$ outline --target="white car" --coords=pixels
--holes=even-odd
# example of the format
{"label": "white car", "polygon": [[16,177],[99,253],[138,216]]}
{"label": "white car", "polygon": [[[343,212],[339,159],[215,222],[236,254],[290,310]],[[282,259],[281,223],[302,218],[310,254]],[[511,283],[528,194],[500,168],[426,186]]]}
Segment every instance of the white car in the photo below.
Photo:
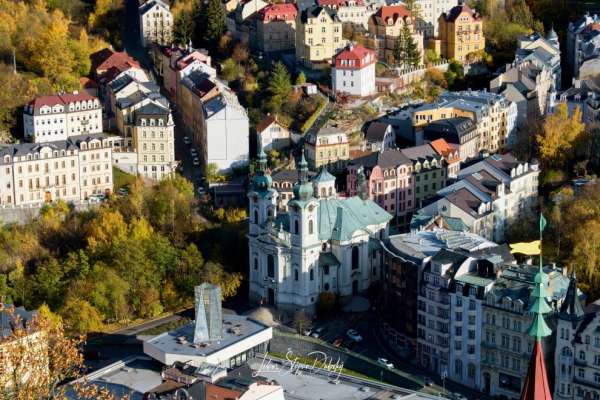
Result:
{"label": "white car", "polygon": [[393,363],[392,363],[385,358],[380,358],[382,357],[378,358],[377,362],[382,365],[388,368],[389,369],[393,369],[395,368]]}
{"label": "white car", "polygon": [[323,334],[325,330],[324,327],[320,327],[318,328],[317,328],[312,332],[310,336],[314,338],[318,338]]}
{"label": "white car", "polygon": [[202,196],[206,194],[206,189],[205,191],[204,187],[198,187],[197,190],[197,194],[200,196]]}
{"label": "white car", "polygon": [[350,329],[347,331],[347,335],[348,337],[356,342],[359,342],[363,340],[362,336],[355,330],[354,329]]}
{"label": "white car", "polygon": [[199,158],[195,157],[194,157],[193,161],[193,165],[195,166],[199,166],[200,164]]}
{"label": "white car", "polygon": [[312,332],[311,329],[307,329],[303,331],[303,335],[306,336],[310,336]]}
{"label": "white car", "polygon": [[184,136],[183,141],[186,144],[190,144],[191,142],[189,138],[190,137]]}
{"label": "white car", "polygon": [[191,148],[190,150],[190,154],[194,157],[198,155],[196,154],[198,154],[196,149],[195,148]]}

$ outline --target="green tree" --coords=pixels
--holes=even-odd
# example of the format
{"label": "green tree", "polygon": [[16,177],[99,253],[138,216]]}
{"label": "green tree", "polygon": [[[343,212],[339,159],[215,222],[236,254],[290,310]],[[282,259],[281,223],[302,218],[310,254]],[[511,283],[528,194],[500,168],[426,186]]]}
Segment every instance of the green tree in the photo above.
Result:
{"label": "green tree", "polygon": [[295,85],[302,85],[306,83],[306,77],[303,71],[301,71],[298,75],[296,79]]}
{"label": "green tree", "polygon": [[268,90],[272,96],[276,96],[282,99],[287,98],[291,91],[291,80],[290,75],[287,69],[284,64],[278,61],[271,72],[268,86]]}
{"label": "green tree", "polygon": [[208,0],[208,4],[206,6],[206,25],[205,38],[210,48],[215,49],[226,29],[224,8],[222,6],[220,0]]}
{"label": "green tree", "polygon": [[302,334],[308,329],[310,329],[312,324],[310,319],[307,315],[303,310],[300,310],[295,313],[293,321],[293,325],[298,334]]}
{"label": "green tree", "polygon": [[404,56],[405,54],[404,62],[405,66],[414,67],[418,66],[421,62],[421,54],[418,48],[418,46],[411,32],[408,24],[404,23],[402,27],[402,36],[404,43]]}
{"label": "green tree", "polygon": [[66,327],[69,331],[83,334],[100,330],[103,326],[102,317],[98,310],[87,301],[79,299],[69,299],[61,310],[60,313],[63,318]]}
{"label": "green tree", "polygon": [[192,38],[195,30],[196,29],[192,11],[183,9],[177,18],[174,22],[173,27],[173,31],[174,41],[182,45],[187,45]]}

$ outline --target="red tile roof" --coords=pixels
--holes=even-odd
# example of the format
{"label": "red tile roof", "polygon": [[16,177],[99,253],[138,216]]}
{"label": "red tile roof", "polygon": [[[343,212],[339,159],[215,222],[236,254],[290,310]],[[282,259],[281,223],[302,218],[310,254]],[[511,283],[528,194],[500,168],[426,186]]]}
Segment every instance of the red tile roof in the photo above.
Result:
{"label": "red tile roof", "polygon": [[443,138],[440,138],[430,142],[431,147],[440,155],[444,157],[449,163],[455,163],[461,160],[457,157],[453,159],[449,159],[449,156],[454,153],[454,154],[458,153],[457,149],[452,146]]}
{"label": "red tile roof", "polygon": [[353,6],[364,6],[365,4],[363,0],[317,0],[317,4],[322,7],[338,8],[342,7]]}
{"label": "red tile roof", "polygon": [[115,52],[112,50],[107,48],[91,55],[92,65],[92,70],[97,76],[102,74],[113,67],[123,71],[133,67],[140,68],[140,64],[126,52]]}
{"label": "red tile roof", "polygon": [[205,390],[205,398],[213,400],[227,400],[238,399],[241,397],[242,393],[238,391],[226,388],[209,383],[206,383]]}
{"label": "red tile roof", "polygon": [[334,57],[334,64],[336,69],[361,69],[376,62],[376,54],[374,50],[368,49],[360,45],[349,45],[343,49],[337,54]]}
{"label": "red tile roof", "polygon": [[529,364],[527,374],[520,399],[523,400],[551,400],[552,398],[549,386],[544,358],[544,354],[541,342],[536,340],[531,358]]}
{"label": "red tile roof", "polygon": [[277,121],[277,119],[276,115],[269,114],[259,122],[256,126],[256,131],[259,133],[263,132],[267,127],[269,127],[272,123]]}
{"label": "red tile roof", "polygon": [[469,13],[472,18],[476,20],[480,19],[480,15],[474,10],[469,7],[468,5],[464,4],[453,7],[447,14],[443,14],[447,21],[453,22],[464,12]]}
{"label": "red tile roof", "polygon": [[410,11],[403,5],[396,5],[394,6],[382,6],[372,17],[374,21],[377,25],[387,25],[390,17],[394,25],[399,18],[412,18]]}
{"label": "red tile roof", "polygon": [[44,106],[48,106],[52,107],[57,104],[66,105],[70,103],[91,100],[96,100],[97,98],[91,95],[86,92],[76,92],[72,93],[68,93],[56,95],[46,96],[41,96],[36,98],[28,104],[34,108],[32,109],[38,109]]}
{"label": "red tile roof", "polygon": [[278,21],[290,21],[295,20],[298,13],[298,10],[296,4],[286,3],[280,4],[271,4],[261,9],[258,13],[258,19],[263,22]]}
{"label": "red tile roof", "polygon": [[79,81],[82,88],[87,89],[94,89],[98,88],[98,86],[96,82],[91,79],[87,77],[81,77]]}

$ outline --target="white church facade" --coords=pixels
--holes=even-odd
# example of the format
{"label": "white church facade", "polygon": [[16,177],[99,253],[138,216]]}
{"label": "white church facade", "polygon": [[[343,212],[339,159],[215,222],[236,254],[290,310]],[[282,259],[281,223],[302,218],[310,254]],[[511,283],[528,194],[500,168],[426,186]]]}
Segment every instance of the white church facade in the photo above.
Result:
{"label": "white church facade", "polygon": [[277,190],[272,187],[272,180],[266,169],[266,155],[260,154],[258,162],[258,168],[249,192],[249,262],[250,300],[274,306],[283,311],[293,312],[300,309],[313,313],[321,292],[333,292],[343,300],[367,290],[371,284],[381,279],[382,273],[381,259],[382,253],[381,241],[387,238],[389,222],[393,217],[366,196],[366,186],[363,175],[359,197],[339,198],[335,189],[335,178],[325,168],[309,182],[308,167],[304,156],[299,164],[299,179],[293,190],[294,198],[288,202],[288,213],[277,213]]}

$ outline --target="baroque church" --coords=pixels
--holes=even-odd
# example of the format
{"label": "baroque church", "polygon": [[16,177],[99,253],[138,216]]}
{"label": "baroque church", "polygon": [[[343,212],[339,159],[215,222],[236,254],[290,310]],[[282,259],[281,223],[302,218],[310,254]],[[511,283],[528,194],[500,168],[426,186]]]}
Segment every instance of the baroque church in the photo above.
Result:
{"label": "baroque church", "polygon": [[342,301],[367,290],[371,284],[382,278],[382,240],[387,239],[389,222],[393,217],[367,197],[365,174],[359,173],[359,196],[342,198],[337,193],[335,187],[335,177],[324,168],[310,181],[308,175],[308,166],[303,154],[298,166],[298,181],[293,189],[293,198],[288,204],[288,213],[277,213],[277,190],[272,187],[272,179],[266,168],[266,155],[262,151],[258,159],[257,170],[248,193],[249,201],[249,264],[250,300],[274,306],[285,312],[293,312],[302,309],[309,313],[314,312],[320,293],[329,292],[337,294]]}

